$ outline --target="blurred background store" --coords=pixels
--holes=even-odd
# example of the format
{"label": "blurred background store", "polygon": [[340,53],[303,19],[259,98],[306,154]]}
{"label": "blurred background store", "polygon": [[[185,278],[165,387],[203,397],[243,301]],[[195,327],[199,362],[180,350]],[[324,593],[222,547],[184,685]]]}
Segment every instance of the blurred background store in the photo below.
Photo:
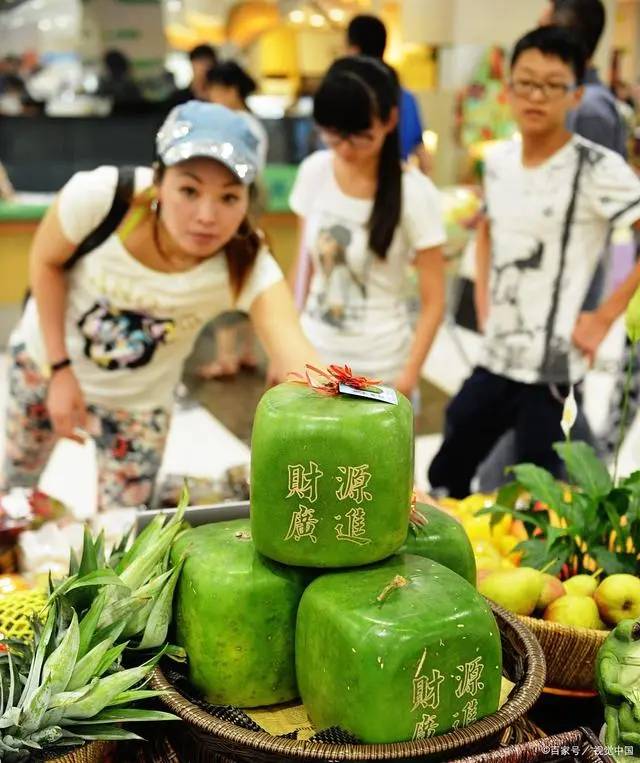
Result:
{"label": "blurred background store", "polygon": [[[267,130],[269,147],[265,175],[267,211],[262,223],[285,270],[296,252],[295,218],[288,208],[288,196],[299,162],[319,145],[310,116],[314,89],[333,60],[345,51],[345,27],[354,13],[375,13],[385,21],[389,36],[386,60],[395,67],[404,86],[416,93],[425,122],[424,143],[433,160],[432,178],[445,194],[449,224],[452,285],[450,317],[425,368],[418,435],[438,439],[444,405],[468,371],[479,341],[464,284],[473,275],[460,270],[461,255],[470,237],[478,207],[483,153],[494,141],[517,137],[507,112],[503,90],[510,46],[523,32],[535,25],[544,1],[478,0],[177,0],[0,0],[0,162],[7,174],[0,180],[0,293],[0,353],[18,314],[26,285],[29,241],[54,192],[76,171],[101,165],[151,164],[151,139],[177,90],[189,87],[194,71],[189,53],[201,44],[213,47],[219,60],[235,59],[259,84],[247,104]],[[640,0],[607,0],[609,23],[597,55],[601,76],[615,90],[630,126],[630,161],[638,162],[636,117],[640,96]],[[248,442],[253,406],[263,389],[263,378],[240,378],[230,382],[198,382],[186,379],[193,401],[200,402],[240,443]],[[238,405],[219,405],[219,385],[236,385]],[[628,233],[617,235],[622,259],[634,256]],[[211,356],[211,348],[204,346],[199,355]],[[425,455],[417,471],[423,476]]]}

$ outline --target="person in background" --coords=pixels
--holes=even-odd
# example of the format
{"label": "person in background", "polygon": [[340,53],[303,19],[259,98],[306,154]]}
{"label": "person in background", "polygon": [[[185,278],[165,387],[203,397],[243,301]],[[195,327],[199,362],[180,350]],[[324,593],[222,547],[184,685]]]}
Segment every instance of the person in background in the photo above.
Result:
{"label": "person in background", "polygon": [[193,101],[172,110],[156,137],[156,167],[136,169],[134,201],[118,230],[66,272],[64,267],[80,243],[104,219],[112,203],[119,173],[114,166],[76,173],[60,192],[36,232],[30,256],[30,283],[33,293],[10,340],[9,388],[3,480],[5,488],[36,486],[57,438],[93,437],[96,444],[99,472],[99,509],[144,505],[149,501],[164,452],[173,406],[174,390],[201,328],[223,311],[236,307],[249,313],[279,379],[285,380],[288,372],[303,372],[305,364],[321,362],[302,332],[296,307],[286,281],[263,239],[248,220],[249,188],[258,170],[257,142],[242,118],[220,105]]}
{"label": "person in background", "polygon": [[166,106],[170,109],[192,100],[208,101],[208,89],[207,74],[218,62],[216,51],[211,45],[201,44],[193,48],[189,54],[193,75],[191,82],[188,87],[175,91],[166,102]]}
{"label": "person in background", "polygon": [[112,100],[112,115],[123,111],[127,112],[130,107],[139,104],[143,101],[142,92],[133,77],[130,59],[119,50],[110,50],[105,53],[103,60],[104,72],[99,81],[97,95]]}
{"label": "person in background", "polygon": [[[213,67],[207,74],[208,92],[209,99],[232,110],[246,121],[247,125],[257,140],[258,169],[261,174],[266,166],[268,147],[268,137],[265,129],[260,120],[252,113],[247,104],[247,98],[256,91],[257,85],[251,76],[235,61],[225,61]],[[198,372],[202,378],[211,379],[234,377],[242,368],[249,370],[256,370],[259,364],[255,347],[256,339],[250,323],[243,326],[242,348],[238,355],[238,344],[239,324],[246,323],[246,315],[238,312],[230,312],[219,317],[214,324],[215,335],[216,357],[214,361],[199,367]],[[252,202],[252,218],[254,222],[259,218],[261,211],[260,181],[258,176],[251,190]]]}
{"label": "person in background", "polygon": [[587,64],[581,40],[573,31],[557,27],[541,27],[525,35],[514,47],[508,91],[511,105],[523,141],[498,144],[486,157],[485,194],[486,212],[478,228],[476,295],[479,323],[485,334],[479,364],[447,407],[443,443],[427,474],[432,490],[460,500],[468,496],[478,466],[506,431],[515,430],[515,463],[532,463],[562,477],[562,464],[552,445],[564,439],[561,425],[565,401],[572,395],[581,406],[581,385],[598,348],[640,284],[640,266],[593,312],[584,312],[585,299],[613,224],[637,225],[640,218],[640,180],[620,155],[572,133],[567,127],[567,116],[580,101]]}
{"label": "person in background", "polygon": [[[337,60],[328,70],[314,98],[313,117],[326,150],[315,152],[301,163],[290,199],[290,207],[299,217],[301,246],[289,277],[302,301],[302,328],[326,364],[348,365],[356,373],[391,385],[411,399],[417,391],[421,370],[444,315],[445,267],[442,247],[446,239],[441,198],[429,177],[400,161],[397,81],[382,60],[363,56],[351,56]],[[411,264],[417,271],[422,306],[414,331],[406,302],[405,273]]]}
{"label": "person in background", "polygon": [[[428,175],[432,168],[431,158],[423,143],[423,135],[424,129],[418,103],[414,95],[405,88],[400,87],[400,103],[399,126],[401,158],[405,161],[414,155],[423,173]],[[352,55],[360,54],[383,60],[387,42],[387,34],[385,25],[377,16],[362,14],[351,19],[347,29],[347,52]]]}
{"label": "person in background", "polygon": [[[586,51],[587,60],[582,99],[567,116],[567,128],[572,132],[627,158],[627,127],[612,93],[601,81],[593,60],[606,25],[606,11],[601,0],[548,0],[538,21],[540,27],[554,25],[573,30],[581,39]],[[509,431],[500,441],[478,471],[481,492],[489,493],[509,480],[506,469],[515,463],[515,432]],[[600,260],[583,307],[585,311],[593,311],[597,309],[604,295],[609,258],[610,240],[606,239],[604,255]],[[579,439],[595,444],[595,439],[582,409],[574,429],[574,435]],[[609,442],[605,444],[605,449],[611,451],[616,436],[619,419],[614,414],[611,419]]]}
{"label": "person in background", "polygon": [[206,79],[208,87],[207,96],[211,102],[218,103],[231,109],[246,120],[249,127],[258,141],[258,155],[261,172],[266,165],[268,148],[268,136],[265,128],[260,119],[255,116],[247,104],[247,99],[258,89],[255,81],[237,62],[230,60],[215,65],[208,71]]}
{"label": "person in background", "polygon": [[1,162],[0,165],[0,201],[11,201],[15,199],[15,191],[4,166]]}

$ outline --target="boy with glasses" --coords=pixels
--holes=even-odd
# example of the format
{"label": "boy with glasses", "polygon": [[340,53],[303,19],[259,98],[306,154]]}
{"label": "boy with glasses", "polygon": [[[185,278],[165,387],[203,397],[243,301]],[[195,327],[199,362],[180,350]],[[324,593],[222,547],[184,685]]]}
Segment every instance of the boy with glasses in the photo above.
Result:
{"label": "boy with glasses", "polygon": [[487,158],[485,173],[486,214],[478,230],[476,299],[479,322],[485,336],[479,364],[447,409],[444,443],[428,470],[431,488],[459,499],[467,496],[477,468],[506,430],[515,429],[515,463],[531,462],[561,477],[561,463],[552,445],[564,438],[560,426],[564,401],[574,386],[580,403],[579,387],[598,348],[614,321],[622,314],[640,282],[640,267],[593,313],[580,313],[612,225],[634,225],[640,218],[640,181],[620,156],[567,130],[566,117],[580,101],[587,60],[581,41],[569,30],[548,26],[529,33],[517,43],[512,58],[509,97],[523,142],[499,145]]}

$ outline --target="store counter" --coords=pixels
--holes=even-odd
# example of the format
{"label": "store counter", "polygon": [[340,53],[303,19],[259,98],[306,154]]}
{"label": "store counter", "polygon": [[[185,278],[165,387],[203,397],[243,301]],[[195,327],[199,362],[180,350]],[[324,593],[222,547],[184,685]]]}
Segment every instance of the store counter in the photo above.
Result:
{"label": "store counter", "polygon": [[[23,299],[28,279],[28,254],[33,234],[53,199],[55,194],[19,193],[15,202],[0,202],[0,296],[0,307],[19,305]],[[289,267],[295,254],[297,237],[295,216],[289,209],[288,200],[297,170],[296,165],[267,165],[264,178],[268,193],[268,205],[266,213],[261,221],[261,227],[265,230],[276,258],[285,272]]]}

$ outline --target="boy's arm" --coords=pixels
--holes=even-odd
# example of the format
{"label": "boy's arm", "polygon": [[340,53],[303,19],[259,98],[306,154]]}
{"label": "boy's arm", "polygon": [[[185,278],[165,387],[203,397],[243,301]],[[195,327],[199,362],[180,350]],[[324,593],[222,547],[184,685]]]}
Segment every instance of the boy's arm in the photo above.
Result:
{"label": "boy's arm", "polygon": [[484,333],[489,310],[489,285],[491,262],[491,236],[489,220],[483,215],[478,225],[476,237],[476,270],[474,290],[474,298],[478,328],[480,333]]}

